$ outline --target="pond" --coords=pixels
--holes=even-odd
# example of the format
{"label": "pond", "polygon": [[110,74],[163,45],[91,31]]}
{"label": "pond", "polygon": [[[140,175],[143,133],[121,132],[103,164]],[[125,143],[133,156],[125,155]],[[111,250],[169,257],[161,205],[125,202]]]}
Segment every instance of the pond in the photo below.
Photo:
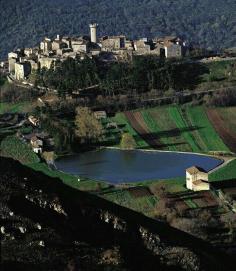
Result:
{"label": "pond", "polygon": [[107,149],[103,149],[98,151],[94,151],[68,156],[61,158],[55,162],[57,169],[64,172],[79,176],[97,180],[101,180],[116,184],[117,183],[135,182],[148,180],[167,179],[185,176],[185,170],[193,165],[201,167],[207,171],[211,170],[222,163],[221,160],[211,157],[201,155],[185,153],[150,151],[133,150],[129,151],[125,150]]}

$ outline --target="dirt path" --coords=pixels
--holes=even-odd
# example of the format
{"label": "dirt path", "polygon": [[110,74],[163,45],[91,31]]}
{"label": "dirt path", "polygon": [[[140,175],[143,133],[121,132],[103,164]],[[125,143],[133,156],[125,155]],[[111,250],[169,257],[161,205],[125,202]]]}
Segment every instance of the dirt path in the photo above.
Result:
{"label": "dirt path", "polygon": [[208,117],[211,122],[218,133],[223,140],[224,142],[229,148],[232,152],[236,152],[236,134],[232,133],[233,132],[228,129],[227,129],[222,118],[220,116],[218,112],[214,109],[208,109],[207,112]]}
{"label": "dirt path", "polygon": [[145,122],[143,119],[142,114],[139,112],[133,112],[127,111],[129,112],[125,112],[125,115],[131,124],[131,125],[136,132],[152,147],[156,149],[159,149],[164,146],[163,145],[157,137],[157,136],[150,131]]}

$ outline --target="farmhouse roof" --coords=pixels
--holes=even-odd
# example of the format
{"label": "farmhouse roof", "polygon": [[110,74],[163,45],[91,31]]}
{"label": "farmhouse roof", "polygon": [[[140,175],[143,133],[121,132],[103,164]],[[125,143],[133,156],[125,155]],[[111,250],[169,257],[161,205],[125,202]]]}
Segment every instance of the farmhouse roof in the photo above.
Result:
{"label": "farmhouse roof", "polygon": [[193,182],[194,185],[199,185],[204,184],[209,182],[199,179]]}
{"label": "farmhouse roof", "polygon": [[201,172],[206,173],[206,171],[202,168],[196,166],[192,166],[192,167],[186,169],[186,173],[187,172],[191,174],[195,174]]}
{"label": "farmhouse roof", "polygon": [[32,142],[34,142],[38,140],[37,136],[35,134],[31,139]]}

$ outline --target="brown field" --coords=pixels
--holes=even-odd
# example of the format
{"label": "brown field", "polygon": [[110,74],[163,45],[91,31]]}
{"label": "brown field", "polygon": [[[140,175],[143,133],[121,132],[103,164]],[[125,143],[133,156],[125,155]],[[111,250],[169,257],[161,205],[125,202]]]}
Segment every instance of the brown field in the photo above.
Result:
{"label": "brown field", "polygon": [[232,152],[236,152],[236,132],[234,132],[234,130],[229,128],[229,123],[231,123],[235,125],[236,120],[235,120],[234,116],[228,117],[230,118],[225,119],[218,109],[209,109],[208,108],[207,113],[209,119],[212,123],[215,129],[223,140],[224,142],[229,148]]}
{"label": "brown field", "polygon": [[197,195],[200,197],[193,199],[193,202],[200,208],[213,207],[218,206],[218,203],[214,196],[213,196],[211,192],[207,191],[203,191],[205,192],[201,192]]}
{"label": "brown field", "polygon": [[147,126],[140,112],[132,112],[128,111],[130,112],[125,112],[125,115],[131,124],[131,125],[133,128],[151,147],[155,148],[159,148],[163,145],[162,144],[158,139],[156,135],[152,133],[151,132]]}

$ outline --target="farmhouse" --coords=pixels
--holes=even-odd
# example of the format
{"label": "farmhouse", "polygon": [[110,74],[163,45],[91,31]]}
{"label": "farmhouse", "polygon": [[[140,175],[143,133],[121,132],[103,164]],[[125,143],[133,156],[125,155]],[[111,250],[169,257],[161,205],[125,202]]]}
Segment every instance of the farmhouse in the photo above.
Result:
{"label": "farmhouse", "polygon": [[34,126],[39,126],[39,119],[38,119],[35,117],[31,115],[28,117],[29,122]]}
{"label": "farmhouse", "polygon": [[30,143],[34,152],[37,153],[42,153],[43,141],[36,136],[33,136],[30,141]]}
{"label": "farmhouse", "polygon": [[95,111],[94,114],[95,118],[98,119],[102,119],[107,118],[107,115],[105,111]]}
{"label": "farmhouse", "polygon": [[204,169],[194,166],[187,169],[186,170],[186,187],[191,190],[194,191],[201,191],[210,190],[210,185],[208,181],[208,174]]}

